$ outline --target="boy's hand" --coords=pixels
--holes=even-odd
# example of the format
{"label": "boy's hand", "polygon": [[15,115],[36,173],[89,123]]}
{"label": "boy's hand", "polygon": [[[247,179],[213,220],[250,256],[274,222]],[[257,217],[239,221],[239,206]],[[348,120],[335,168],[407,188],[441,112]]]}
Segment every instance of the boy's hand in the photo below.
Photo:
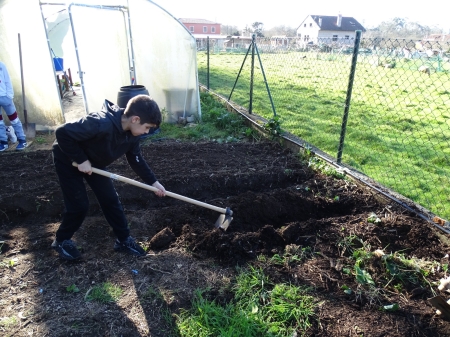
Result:
{"label": "boy's hand", "polygon": [[87,173],[89,175],[93,174],[92,173],[92,166],[89,160],[86,160],[86,161],[80,164],[78,164],[78,170],[83,173]]}
{"label": "boy's hand", "polygon": [[156,182],[151,185],[159,190],[154,192],[157,196],[162,197],[166,196],[165,195],[166,190],[165,189],[157,180]]}

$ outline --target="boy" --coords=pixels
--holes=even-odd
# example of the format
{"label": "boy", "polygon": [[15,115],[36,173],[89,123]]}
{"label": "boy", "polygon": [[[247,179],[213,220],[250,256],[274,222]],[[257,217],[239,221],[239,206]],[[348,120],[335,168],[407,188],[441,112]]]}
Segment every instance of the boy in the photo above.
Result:
{"label": "boy", "polygon": [[[0,152],[5,151],[8,147],[8,138],[12,143],[16,143],[18,139],[20,143],[16,146],[16,150],[24,150],[27,146],[26,138],[23,129],[22,124],[17,114],[16,108],[13,102],[14,93],[9,74],[4,63],[0,62]],[[1,108],[4,109],[12,126],[6,127],[3,117],[1,112]]]}
{"label": "boy", "polygon": [[[62,221],[51,246],[59,253],[60,258],[67,260],[75,260],[80,258],[80,253],[71,239],[73,235],[80,227],[88,211],[89,201],[83,179],[87,182],[96,196],[106,219],[112,228],[116,237],[114,250],[127,252],[137,256],[143,256],[147,253],[135,241],[130,235],[127,220],[111,179],[97,174],[92,174],[92,167],[103,169],[125,154],[128,162],[131,167],[141,178],[144,182],[157,188],[155,194],[161,197],[165,195],[165,189],[157,180],[154,174],[142,156],[139,144],[140,136],[149,132],[151,128],[158,127],[161,122],[161,113],[155,101],[146,95],[138,95],[130,99],[125,109],[120,108],[106,99],[101,112],[91,113],[75,122],[67,123],[58,127],[55,132],[56,139],[53,145],[53,160],[62,190],[65,207]],[[74,168],[73,163],[79,164]]]}

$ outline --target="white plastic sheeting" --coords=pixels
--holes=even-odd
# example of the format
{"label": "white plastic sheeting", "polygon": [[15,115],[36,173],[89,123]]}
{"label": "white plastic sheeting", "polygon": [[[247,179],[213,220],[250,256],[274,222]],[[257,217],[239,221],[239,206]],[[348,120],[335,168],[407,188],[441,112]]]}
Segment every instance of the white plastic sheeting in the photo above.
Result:
{"label": "white plastic sheeting", "polygon": [[200,114],[199,92],[198,88],[195,39],[181,23],[157,4],[146,0],[88,0],[63,3],[59,2],[30,0],[0,0],[0,58],[7,66],[13,81],[16,96],[14,101],[20,115],[23,110],[22,104],[19,55],[18,51],[17,34],[21,35],[28,120],[43,128],[52,128],[65,121],[58,89],[52,55],[63,58],[64,70],[71,69],[73,81],[81,83],[86,112],[99,111],[105,99],[116,102],[120,87],[132,84],[132,78],[136,78],[134,84],[144,85],[161,108],[167,111],[166,121],[174,122],[182,115]]}

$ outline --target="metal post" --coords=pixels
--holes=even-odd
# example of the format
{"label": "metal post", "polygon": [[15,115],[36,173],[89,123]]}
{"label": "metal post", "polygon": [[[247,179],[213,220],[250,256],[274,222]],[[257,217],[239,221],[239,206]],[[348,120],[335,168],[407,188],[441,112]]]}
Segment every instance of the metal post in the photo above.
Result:
{"label": "metal post", "polygon": [[[127,46],[128,48],[128,37],[129,39],[130,43],[128,56],[130,59],[130,51],[131,53],[131,62],[133,70],[133,76],[131,76],[131,70],[130,72],[130,76],[131,84],[134,85],[138,83],[137,80],[136,70],[135,59],[133,44],[133,40],[131,26],[131,20],[130,16],[128,0],[127,1],[127,6],[126,10],[128,19],[128,29],[129,37],[128,35],[127,42]],[[125,16],[125,10],[122,10],[122,11]],[[126,23],[124,27],[127,27]],[[134,76],[134,81],[133,79]]]}
{"label": "metal post", "polygon": [[347,123],[349,111],[351,100],[352,90],[354,81],[354,77],[356,69],[357,59],[359,50],[361,35],[361,30],[357,30],[355,40],[352,58],[348,85],[345,103],[344,112],[342,123],[340,136],[339,145],[337,156],[337,163],[341,163],[344,144]]}
{"label": "metal post", "polygon": [[69,18],[72,32],[75,49],[77,61],[78,68],[78,72],[80,80],[81,87],[82,89],[83,99],[85,106],[86,114],[89,113],[88,105],[86,97],[85,85],[84,84],[83,74],[84,74],[81,68],[80,58],[79,55],[78,48],[75,31],[74,27],[72,14],[71,9],[72,4],[71,3],[68,7]]}
{"label": "metal post", "polygon": [[262,73],[264,81],[269,97],[271,103],[272,109],[274,116],[276,116],[276,112],[275,107],[271,94],[269,87],[264,70],[263,66],[258,49],[256,45],[255,46],[255,47],[258,58]]}
{"label": "metal post", "polygon": [[232,93],[233,93],[237,83],[240,75],[242,71],[244,65],[247,57],[249,53],[250,49],[252,46],[252,44],[250,44],[241,66],[237,76],[235,82],[228,98],[228,101],[232,100],[231,99]]}
{"label": "metal post", "polygon": [[252,48],[251,67],[250,86],[250,95],[249,100],[250,98],[249,109],[249,113],[252,114],[253,93],[253,88],[254,72],[254,68],[255,50],[256,38],[256,34],[252,34]]}
{"label": "metal post", "polygon": [[210,50],[209,46],[210,46],[209,40],[209,36],[207,36],[207,88],[209,91],[210,87]]}

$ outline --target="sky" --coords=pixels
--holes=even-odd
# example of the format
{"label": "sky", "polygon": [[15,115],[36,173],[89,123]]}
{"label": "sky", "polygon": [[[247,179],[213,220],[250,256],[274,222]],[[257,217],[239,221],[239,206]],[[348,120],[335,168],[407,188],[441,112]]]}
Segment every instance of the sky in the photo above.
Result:
{"label": "sky", "polygon": [[262,22],[265,29],[283,25],[294,28],[298,27],[308,14],[319,15],[329,15],[336,16],[340,13],[344,16],[353,17],[367,29],[377,26],[381,22],[397,17],[403,18],[429,26],[437,26],[443,29],[446,34],[450,32],[450,0],[432,0],[428,2],[422,2],[410,0],[377,0],[373,1],[363,0],[314,0],[310,1],[300,0],[277,0],[273,1],[253,0],[226,0],[222,1],[212,0],[152,0],[176,18],[194,18],[210,20],[226,25],[237,26],[239,30],[249,26],[254,22]]}

